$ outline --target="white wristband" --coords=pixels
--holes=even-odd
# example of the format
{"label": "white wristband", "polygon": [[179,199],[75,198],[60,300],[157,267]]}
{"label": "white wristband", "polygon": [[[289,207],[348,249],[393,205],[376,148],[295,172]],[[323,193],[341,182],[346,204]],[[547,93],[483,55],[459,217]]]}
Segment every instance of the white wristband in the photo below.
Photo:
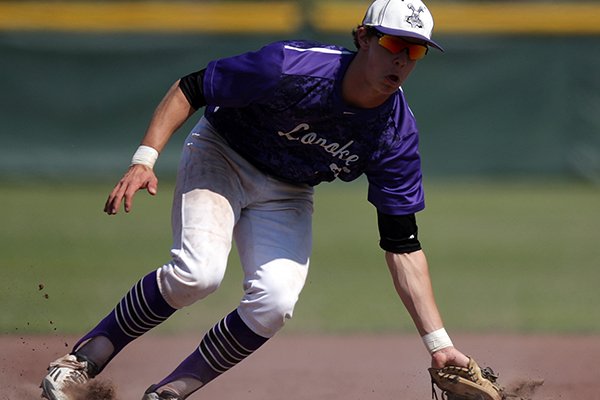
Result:
{"label": "white wristband", "polygon": [[160,153],[155,149],[149,146],[144,145],[140,145],[134,154],[131,161],[131,165],[137,164],[141,164],[153,168],[156,161]]}
{"label": "white wristband", "polygon": [[444,348],[454,346],[449,336],[444,328],[442,328],[422,336],[422,340],[429,352],[431,354]]}

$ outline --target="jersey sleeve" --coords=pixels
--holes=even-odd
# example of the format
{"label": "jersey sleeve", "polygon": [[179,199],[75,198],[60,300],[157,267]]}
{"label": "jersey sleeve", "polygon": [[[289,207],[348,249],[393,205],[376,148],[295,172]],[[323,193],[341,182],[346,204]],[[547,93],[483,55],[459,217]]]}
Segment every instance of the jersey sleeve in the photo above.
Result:
{"label": "jersey sleeve", "polygon": [[281,74],[281,68],[283,55],[282,50],[283,44],[278,42],[266,46],[257,51],[211,61],[207,66],[203,85],[204,93],[207,103],[212,106],[240,108],[255,102],[266,101],[276,86]]}
{"label": "jersey sleeve", "polygon": [[398,140],[395,146],[391,147],[381,154],[366,170],[366,174],[369,184],[368,199],[381,213],[393,215],[404,215],[414,213],[425,208],[420,157],[418,149],[418,133],[415,127],[414,131]]}

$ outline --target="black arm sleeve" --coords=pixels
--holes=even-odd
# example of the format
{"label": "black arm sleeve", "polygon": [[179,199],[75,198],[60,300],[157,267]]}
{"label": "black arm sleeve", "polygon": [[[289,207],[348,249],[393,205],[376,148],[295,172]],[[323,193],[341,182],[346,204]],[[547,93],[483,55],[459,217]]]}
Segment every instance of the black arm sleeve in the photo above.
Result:
{"label": "black arm sleeve", "polygon": [[203,85],[204,75],[206,70],[202,69],[201,71],[195,72],[185,76],[180,79],[179,86],[182,91],[186,97],[190,105],[196,110],[203,107],[207,104],[204,94],[203,89]]}
{"label": "black arm sleeve", "polygon": [[418,239],[418,229],[415,214],[403,215],[394,215],[384,214],[378,211],[377,213],[378,223],[378,227],[380,235],[380,240],[379,244],[381,248],[389,252],[400,254],[401,253],[409,253],[417,251],[421,249],[421,245]]}

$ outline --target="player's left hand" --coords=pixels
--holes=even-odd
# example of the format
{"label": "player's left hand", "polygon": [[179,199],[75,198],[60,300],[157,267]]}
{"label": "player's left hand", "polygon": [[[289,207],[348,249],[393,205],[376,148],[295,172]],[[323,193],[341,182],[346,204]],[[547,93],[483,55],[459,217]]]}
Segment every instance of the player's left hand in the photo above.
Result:
{"label": "player's left hand", "polygon": [[133,204],[133,198],[136,192],[141,189],[146,189],[150,195],[156,195],[158,188],[158,180],[152,168],[139,164],[133,164],[128,170],[123,177],[115,186],[108,197],[104,207],[104,212],[110,215],[116,214],[124,201],[124,212],[130,212]]}
{"label": "player's left hand", "polygon": [[451,365],[462,367],[467,367],[469,362],[469,357],[468,357],[454,347],[450,346],[442,349],[432,354],[431,367],[434,368],[442,368],[446,366]]}

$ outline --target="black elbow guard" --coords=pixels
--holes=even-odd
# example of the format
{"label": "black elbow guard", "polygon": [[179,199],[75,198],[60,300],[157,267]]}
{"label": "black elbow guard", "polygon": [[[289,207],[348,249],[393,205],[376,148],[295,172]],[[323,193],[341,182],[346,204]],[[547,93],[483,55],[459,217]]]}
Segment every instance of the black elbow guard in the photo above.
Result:
{"label": "black elbow guard", "polygon": [[378,227],[380,235],[380,240],[379,244],[381,248],[389,252],[398,254],[403,253],[409,253],[421,250],[421,245],[418,239],[418,229],[415,214],[403,215],[394,215],[384,214],[378,211],[377,213],[378,223]]}
{"label": "black elbow guard", "polygon": [[179,82],[179,87],[182,91],[186,97],[190,105],[196,110],[203,107],[207,104],[204,94],[203,89],[203,82],[205,71],[205,69],[197,72],[192,73],[181,78]]}

